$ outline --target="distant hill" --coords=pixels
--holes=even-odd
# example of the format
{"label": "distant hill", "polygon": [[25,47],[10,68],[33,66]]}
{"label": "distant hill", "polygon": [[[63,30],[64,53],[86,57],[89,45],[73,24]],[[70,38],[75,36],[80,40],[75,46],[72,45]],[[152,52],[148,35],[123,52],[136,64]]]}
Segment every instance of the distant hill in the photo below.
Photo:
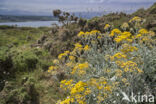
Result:
{"label": "distant hill", "polygon": [[138,16],[143,18],[147,20],[146,21],[144,25],[145,28],[152,30],[156,32],[156,4],[155,2],[152,6],[147,9],[140,9],[131,15],[134,16]]}
{"label": "distant hill", "polygon": [[58,19],[52,16],[18,16],[4,15],[0,15],[0,22],[17,22],[30,21],[55,21]]}
{"label": "distant hill", "polygon": [[102,31],[104,26],[106,25],[104,24],[108,24],[107,23],[112,25],[116,28],[118,28],[122,25],[121,24],[128,21],[135,16],[137,16],[141,17],[147,21],[145,23],[144,21],[143,27],[149,30],[151,30],[155,32],[156,32],[156,3],[154,4],[150,7],[146,9],[143,8],[139,9],[135,12],[130,14],[121,12],[111,13],[101,16],[97,17],[95,17],[89,20],[87,25],[90,29],[91,30],[95,29],[100,30]]}

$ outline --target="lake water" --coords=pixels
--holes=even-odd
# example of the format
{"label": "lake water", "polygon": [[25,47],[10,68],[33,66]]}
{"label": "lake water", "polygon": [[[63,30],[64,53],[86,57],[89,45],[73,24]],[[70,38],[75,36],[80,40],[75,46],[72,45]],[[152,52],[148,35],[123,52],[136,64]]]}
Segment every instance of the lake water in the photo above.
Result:
{"label": "lake water", "polygon": [[42,26],[51,27],[53,23],[54,24],[60,25],[61,24],[57,21],[33,21],[31,22],[10,22],[4,23],[0,23],[0,25],[7,25],[12,26],[17,25],[19,27],[44,27]]}

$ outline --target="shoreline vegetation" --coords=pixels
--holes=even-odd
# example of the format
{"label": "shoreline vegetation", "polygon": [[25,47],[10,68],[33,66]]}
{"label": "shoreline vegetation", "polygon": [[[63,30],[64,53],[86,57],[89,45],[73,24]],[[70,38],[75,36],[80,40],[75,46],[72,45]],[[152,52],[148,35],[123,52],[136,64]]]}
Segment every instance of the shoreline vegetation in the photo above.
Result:
{"label": "shoreline vegetation", "polygon": [[[156,78],[155,76],[156,70],[156,8],[156,3],[148,9],[140,9],[134,13],[130,14],[120,13],[111,13],[107,15],[91,18],[92,19],[79,18],[66,12],[59,10],[54,10],[53,13],[54,17],[63,25],[60,26],[56,25],[52,27],[40,27],[36,28],[30,27],[0,26],[0,104],[110,104],[114,103],[119,104],[128,104],[128,100],[123,100],[122,96],[126,93],[129,98],[131,93],[141,96],[145,94],[148,96],[153,95],[156,100],[155,86]],[[149,97],[148,103],[153,102],[153,97]],[[139,102],[137,103],[146,104],[146,102]],[[21,19],[15,16],[15,20]],[[33,21],[37,17],[32,17]],[[136,104],[131,102],[129,103]]]}

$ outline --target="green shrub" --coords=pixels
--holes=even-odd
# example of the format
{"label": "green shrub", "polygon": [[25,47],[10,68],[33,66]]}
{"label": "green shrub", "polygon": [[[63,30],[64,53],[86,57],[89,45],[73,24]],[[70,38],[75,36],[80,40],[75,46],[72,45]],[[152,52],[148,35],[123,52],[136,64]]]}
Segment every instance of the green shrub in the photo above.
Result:
{"label": "green shrub", "polygon": [[11,57],[9,56],[7,52],[9,49],[6,47],[0,47],[0,91],[1,91],[4,85],[4,81],[3,81],[5,77],[8,77],[9,73],[9,72],[13,71],[11,69],[13,65]]}
{"label": "green shrub", "polygon": [[1,24],[0,29],[6,30],[4,29],[13,29],[17,27],[15,26],[13,26],[2,25]]}
{"label": "green shrub", "polygon": [[38,104],[38,92],[36,90],[34,83],[34,79],[30,77],[27,77],[27,80],[26,80],[22,83],[21,84],[13,82],[9,81],[11,82],[6,83],[6,84],[4,88],[0,93],[0,104]]}
{"label": "green shrub", "polygon": [[36,68],[36,64],[38,63],[38,57],[35,55],[37,54],[35,54],[31,51],[24,51],[20,53],[18,53],[18,55],[13,57],[14,69],[20,71],[25,71],[28,70],[26,71],[30,70],[29,71],[35,68]]}
{"label": "green shrub", "polygon": [[49,68],[49,66],[53,65],[51,64],[52,63],[48,61],[48,62],[45,60],[40,61],[41,65],[40,63],[42,69],[45,71]]}
{"label": "green shrub", "polygon": [[146,82],[150,87],[153,92],[154,92],[156,83],[156,74],[155,76],[156,72],[156,49],[151,50],[153,51],[147,53],[146,55],[145,53],[144,60],[145,58],[144,63],[147,63],[145,64],[144,65],[144,69],[143,67],[144,75],[143,77],[144,77]]}
{"label": "green shrub", "polygon": [[5,61],[7,59],[7,55],[6,54],[9,49],[7,48],[9,47],[0,47],[0,62]]}

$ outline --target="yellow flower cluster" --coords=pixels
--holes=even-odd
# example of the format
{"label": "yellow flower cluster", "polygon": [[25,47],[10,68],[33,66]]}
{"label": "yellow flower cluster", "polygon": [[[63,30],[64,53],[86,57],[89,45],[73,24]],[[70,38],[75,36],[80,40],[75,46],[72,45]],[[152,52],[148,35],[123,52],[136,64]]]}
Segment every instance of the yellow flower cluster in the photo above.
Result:
{"label": "yellow flower cluster", "polygon": [[119,53],[116,53],[113,57],[118,59],[125,58],[126,58],[126,55],[122,54],[124,53],[117,52]]}
{"label": "yellow flower cluster", "polygon": [[69,58],[71,61],[75,61],[76,58],[73,56],[69,56]]}
{"label": "yellow flower cluster", "polygon": [[123,78],[122,81],[126,86],[128,85],[129,87],[130,84],[126,78]]}
{"label": "yellow flower cluster", "polygon": [[142,35],[143,34],[138,34],[137,33],[136,38],[140,38]]}
{"label": "yellow flower cluster", "polygon": [[106,79],[103,77],[102,77],[99,79],[91,78],[89,82],[89,85],[93,87],[97,87],[95,88],[101,90],[102,89],[106,89],[107,91],[111,91],[111,90],[110,86],[108,90],[108,86],[110,85],[106,85],[107,83]]}
{"label": "yellow flower cluster", "polygon": [[58,69],[58,67],[56,66],[50,66],[48,71],[49,73],[53,71]]}
{"label": "yellow flower cluster", "polygon": [[90,67],[89,66],[88,62],[84,62],[86,63],[78,64],[78,68],[82,70],[83,69]]}
{"label": "yellow flower cluster", "polygon": [[88,87],[87,83],[80,81],[75,84],[75,85],[70,83],[74,82],[71,80],[69,81],[61,81],[61,86],[62,88],[65,84],[65,86],[70,86],[68,87],[67,87],[70,92],[70,96],[68,98],[63,101],[59,103],[62,104],[69,104],[73,102],[77,102],[79,104],[86,104],[86,96],[90,94],[91,92],[91,91]]}
{"label": "yellow flower cluster", "polygon": [[[123,68],[125,72],[136,72],[136,71],[140,73],[143,71],[138,68],[136,63],[132,61],[129,61],[131,60],[124,62],[126,61],[118,60],[114,62],[120,67]],[[134,46],[129,45],[129,44],[126,43],[122,45],[121,53],[119,52],[114,55],[115,56],[110,56],[114,58],[113,59],[115,58],[120,59],[126,59],[127,57],[128,56],[124,54],[128,54],[129,52],[133,52],[138,50],[139,49]],[[116,71],[119,72],[121,71]]]}
{"label": "yellow flower cluster", "polygon": [[92,90],[93,89],[96,91],[98,91],[98,93],[96,97],[98,99],[97,103],[100,104],[109,97],[109,96],[112,92],[114,88],[114,85],[110,85],[107,81],[107,79],[103,77],[99,77],[101,78],[96,79],[98,78],[91,78],[88,83],[88,86],[90,86]]}
{"label": "yellow flower cluster", "polygon": [[79,81],[79,82],[75,84],[75,86],[71,88],[71,92],[69,93],[72,95],[76,95],[74,94],[80,93],[84,91],[85,91],[85,86],[86,88],[87,84],[81,81]]}
{"label": "yellow flower cluster", "polygon": [[[116,74],[117,77],[121,77],[123,72],[121,69],[117,69],[115,70]],[[116,63],[117,65],[117,62]],[[120,63],[120,62],[119,61],[119,63]]]}
{"label": "yellow flower cluster", "polygon": [[107,23],[104,27],[104,30],[106,30],[110,28],[111,26],[108,24]]}
{"label": "yellow flower cluster", "polygon": [[125,69],[123,70],[126,72],[131,72],[138,71],[140,73],[143,71],[138,68],[136,63],[132,61],[126,61],[128,62],[123,62],[121,67]]}
{"label": "yellow flower cluster", "polygon": [[129,45],[129,44],[126,43],[122,45],[122,49],[120,51],[126,54],[127,53],[137,51],[139,49],[137,47]]}
{"label": "yellow flower cluster", "polygon": [[80,31],[77,36],[80,37],[86,34],[82,31]]}
{"label": "yellow flower cluster", "polygon": [[76,43],[75,46],[75,48],[82,48],[82,45],[80,43]]}
{"label": "yellow flower cluster", "polygon": [[[147,33],[149,32],[144,29],[140,29],[139,34],[135,36],[136,35],[132,36],[132,34],[130,32],[126,31],[122,33],[115,35],[109,35],[111,36],[115,36],[114,40],[118,43],[122,43],[120,45],[120,51],[116,53],[112,56],[108,55],[105,56],[105,58],[109,63],[109,61],[113,62],[110,64],[114,64],[118,66],[116,67],[115,68],[115,75],[119,81],[119,84],[122,85],[123,85],[124,82],[124,85],[128,86],[133,83],[128,79],[126,78],[128,78],[128,74],[137,75],[139,75],[143,73],[143,71],[138,67],[137,62],[135,62],[136,57],[135,55],[134,57],[132,52],[137,52],[138,50],[138,48],[132,45],[134,43],[131,43],[136,41],[134,37],[140,37],[144,35],[145,35],[149,34]],[[105,100],[104,99],[104,97],[100,97],[99,95],[99,99]],[[145,39],[146,36],[144,36]],[[110,71],[109,73],[111,73]],[[117,68],[119,69],[116,69]]]}
{"label": "yellow flower cluster", "polygon": [[138,23],[142,21],[142,18],[141,18],[137,16],[133,17],[129,22],[132,23],[135,22],[133,23],[137,22]]}
{"label": "yellow flower cluster", "polygon": [[118,43],[119,43],[123,41],[133,42],[131,41],[133,40],[129,37],[132,35],[130,32],[123,32],[121,35],[117,36],[114,40]]}
{"label": "yellow flower cluster", "polygon": [[87,44],[84,48],[85,52],[86,51],[90,50],[90,48]]}
{"label": "yellow flower cluster", "polygon": [[66,91],[72,87],[73,85],[72,86],[73,80],[68,80],[70,81],[64,80],[62,80],[61,83],[60,88],[64,89]]}
{"label": "yellow flower cluster", "polygon": [[75,74],[76,72],[80,75],[82,75],[86,74],[85,68],[86,69],[90,68],[89,67],[89,66],[88,62],[84,62],[86,63],[77,64],[72,70],[71,74]]}
{"label": "yellow flower cluster", "polygon": [[77,51],[80,52],[83,50],[85,51],[89,51],[90,49],[91,48],[87,45],[84,46],[84,49],[83,47],[80,43],[76,43],[75,46],[74,50],[72,51],[75,51],[75,52],[72,53],[75,53]]}
{"label": "yellow flower cluster", "polygon": [[93,36],[101,33],[101,32],[97,30],[93,30],[89,32],[86,32],[80,31],[77,36],[80,37],[84,37]]}
{"label": "yellow flower cluster", "polygon": [[56,58],[53,62],[55,64],[59,64],[59,60],[64,60],[64,59],[68,59],[67,58],[71,60],[69,61],[75,61],[76,57],[75,58],[76,54],[81,54],[82,51],[86,52],[90,50],[90,46],[88,45],[86,45],[84,46],[79,43],[77,43],[76,42],[75,47],[72,52],[68,51],[63,51],[65,52],[58,55],[58,58],[59,59],[58,61]]}
{"label": "yellow flower cluster", "polygon": [[[116,61],[116,63],[119,67],[123,68],[124,72],[132,72],[139,73],[137,72],[142,73],[143,71],[142,70],[138,68],[136,63],[132,61],[126,61],[128,62],[120,61]],[[122,72],[122,71],[117,70],[119,71],[116,72],[118,76],[122,76],[119,74],[122,74],[117,72]]]}
{"label": "yellow flower cluster", "polygon": [[68,97],[66,97],[68,98],[63,101],[58,102],[57,104],[70,104],[74,102],[74,98]]}
{"label": "yellow flower cluster", "polygon": [[143,28],[144,29],[140,29],[138,32],[138,34],[133,38],[135,39],[140,43],[142,44],[143,43],[147,45],[148,43],[148,45],[152,43],[153,44],[155,44],[155,40],[153,39],[152,39],[155,35],[156,34],[152,31],[149,31]]}
{"label": "yellow flower cluster", "polygon": [[111,32],[110,36],[112,37],[117,35],[117,36],[122,34],[122,32],[118,29],[113,29]]}
{"label": "yellow flower cluster", "polygon": [[65,51],[65,52],[60,54],[58,57],[58,59],[61,59],[67,56],[67,54],[68,56],[70,52],[69,51]]}
{"label": "yellow flower cluster", "polygon": [[139,32],[140,34],[145,35],[143,34],[148,34],[148,31],[145,29],[140,29]]}
{"label": "yellow flower cluster", "polygon": [[117,53],[112,56],[108,55],[105,56],[106,61],[107,60],[108,62],[108,60],[113,61],[121,59],[126,59],[128,57],[126,55],[120,52]]}
{"label": "yellow flower cluster", "polygon": [[101,32],[97,30],[93,30],[89,33],[93,35],[100,34]]}

